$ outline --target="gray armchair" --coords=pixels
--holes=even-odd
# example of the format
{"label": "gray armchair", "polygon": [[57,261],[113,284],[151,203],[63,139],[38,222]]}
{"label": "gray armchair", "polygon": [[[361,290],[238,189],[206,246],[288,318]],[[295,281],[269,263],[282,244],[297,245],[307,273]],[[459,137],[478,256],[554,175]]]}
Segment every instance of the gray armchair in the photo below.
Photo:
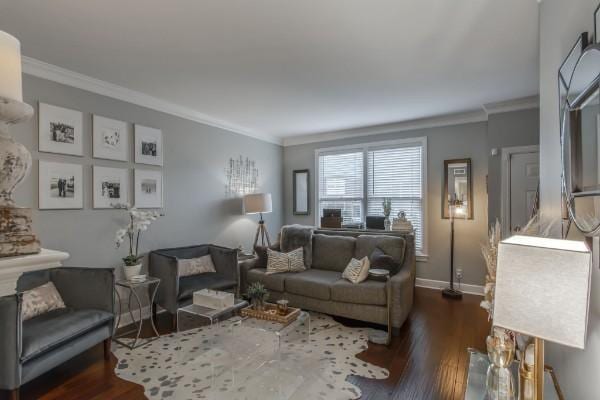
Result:
{"label": "gray armchair", "polygon": [[[177,329],[177,309],[185,306],[191,303],[194,292],[205,288],[217,290],[233,290],[237,295],[239,291],[239,278],[237,250],[208,244],[203,245],[157,250],[151,252],[149,256],[149,274],[161,279],[152,312],[156,315],[156,304],[168,311],[172,316],[173,329]],[[210,254],[215,266],[216,273],[206,273],[183,277],[178,276],[177,259],[189,259],[199,257]]]}
{"label": "gray armchair", "polygon": [[[110,341],[113,333],[114,315],[114,276],[113,269],[83,268],[60,267],[53,269],[30,272],[22,275],[17,282],[17,295],[0,297],[0,389],[9,390],[11,399],[19,399],[19,387],[64,362],[103,341],[105,359],[110,357]],[[50,311],[25,321],[21,319],[22,292],[49,282],[53,281],[67,308]]]}

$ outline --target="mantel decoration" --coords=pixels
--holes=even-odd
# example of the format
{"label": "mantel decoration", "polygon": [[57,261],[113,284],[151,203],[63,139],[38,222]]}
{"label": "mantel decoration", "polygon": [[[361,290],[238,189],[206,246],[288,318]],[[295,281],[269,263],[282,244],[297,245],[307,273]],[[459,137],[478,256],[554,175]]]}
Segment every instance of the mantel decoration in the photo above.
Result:
{"label": "mantel decoration", "polygon": [[230,196],[240,196],[256,192],[259,172],[255,162],[247,157],[245,159],[240,155],[238,159],[230,158],[225,171],[227,181],[226,186],[226,194]]}
{"label": "mantel decoration", "polygon": [[32,107],[22,101],[22,83],[20,43],[16,38],[0,30],[0,257],[40,253],[40,243],[32,231],[32,209],[17,207],[12,197],[14,189],[27,177],[32,165],[31,155],[25,146],[15,141],[7,131],[10,126],[30,119],[34,112]]}
{"label": "mantel decoration", "polygon": [[142,257],[139,254],[139,243],[142,232],[146,231],[153,221],[155,221],[160,216],[158,212],[154,211],[142,211],[128,205],[121,204],[114,207],[124,209],[128,212],[129,221],[126,227],[118,230],[115,238],[116,246],[119,247],[123,244],[126,238],[128,239],[129,249],[129,254],[123,258],[124,264],[124,272],[127,279],[129,279],[140,274],[142,265],[139,261]]}
{"label": "mantel decoration", "polygon": [[391,229],[391,223],[390,216],[392,209],[392,202],[391,198],[384,198],[382,202],[383,213],[385,218],[384,221],[384,226],[386,231],[392,230]]}

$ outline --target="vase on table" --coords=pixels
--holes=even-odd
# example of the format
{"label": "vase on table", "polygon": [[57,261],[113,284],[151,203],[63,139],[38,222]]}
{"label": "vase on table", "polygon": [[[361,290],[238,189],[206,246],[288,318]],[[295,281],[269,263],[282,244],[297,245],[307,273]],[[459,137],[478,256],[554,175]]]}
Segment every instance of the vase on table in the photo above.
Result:
{"label": "vase on table", "polygon": [[141,274],[142,266],[141,262],[140,264],[132,265],[124,265],[123,268],[124,273],[125,277],[127,280],[131,280],[133,277]]}
{"label": "vase on table", "polygon": [[490,362],[487,372],[486,379],[486,400],[515,400],[515,385],[510,366],[514,360],[515,350],[514,340],[506,333],[499,332],[494,330],[492,334],[486,338],[486,343],[487,351]]}

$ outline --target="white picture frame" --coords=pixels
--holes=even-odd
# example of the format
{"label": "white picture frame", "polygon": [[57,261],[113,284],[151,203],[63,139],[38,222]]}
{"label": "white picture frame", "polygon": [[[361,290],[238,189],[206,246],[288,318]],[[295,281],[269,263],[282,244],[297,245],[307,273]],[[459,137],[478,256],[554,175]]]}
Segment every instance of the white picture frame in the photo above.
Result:
{"label": "white picture frame", "polygon": [[38,129],[39,151],[44,152],[79,156],[83,156],[83,116],[82,112],[39,102],[39,124]]}
{"label": "white picture frame", "polygon": [[82,165],[65,163],[52,162],[41,160],[39,162],[39,183],[38,187],[39,193],[39,206],[40,210],[60,209],[83,209],[83,170]]}
{"label": "white picture frame", "polygon": [[127,123],[125,122],[104,117],[97,115],[93,115],[92,125],[93,125],[93,158],[121,161],[128,161],[129,157],[129,135]]}
{"label": "white picture frame", "polygon": [[118,205],[129,204],[129,179],[130,171],[126,168],[114,168],[98,166],[93,166],[93,209],[103,209],[114,208]]}
{"label": "white picture frame", "polygon": [[151,165],[163,166],[163,144],[162,131],[159,129],[152,128],[136,124],[134,128],[135,132],[135,163]]}
{"label": "white picture frame", "polygon": [[138,169],[136,168],[134,172],[134,182],[135,206],[138,208],[145,208],[156,209],[163,208],[163,175],[161,170],[154,170]]}

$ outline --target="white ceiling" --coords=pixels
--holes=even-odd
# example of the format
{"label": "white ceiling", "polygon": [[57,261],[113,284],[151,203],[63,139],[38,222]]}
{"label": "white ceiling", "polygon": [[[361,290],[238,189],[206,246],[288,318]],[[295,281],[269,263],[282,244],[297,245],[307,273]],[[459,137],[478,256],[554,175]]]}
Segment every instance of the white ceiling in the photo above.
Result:
{"label": "white ceiling", "polygon": [[536,0],[231,0],[52,0],[0,0],[0,28],[21,39],[24,55],[177,104],[254,135],[267,135],[281,138],[404,121],[480,108],[484,104],[538,94],[538,5]]}

